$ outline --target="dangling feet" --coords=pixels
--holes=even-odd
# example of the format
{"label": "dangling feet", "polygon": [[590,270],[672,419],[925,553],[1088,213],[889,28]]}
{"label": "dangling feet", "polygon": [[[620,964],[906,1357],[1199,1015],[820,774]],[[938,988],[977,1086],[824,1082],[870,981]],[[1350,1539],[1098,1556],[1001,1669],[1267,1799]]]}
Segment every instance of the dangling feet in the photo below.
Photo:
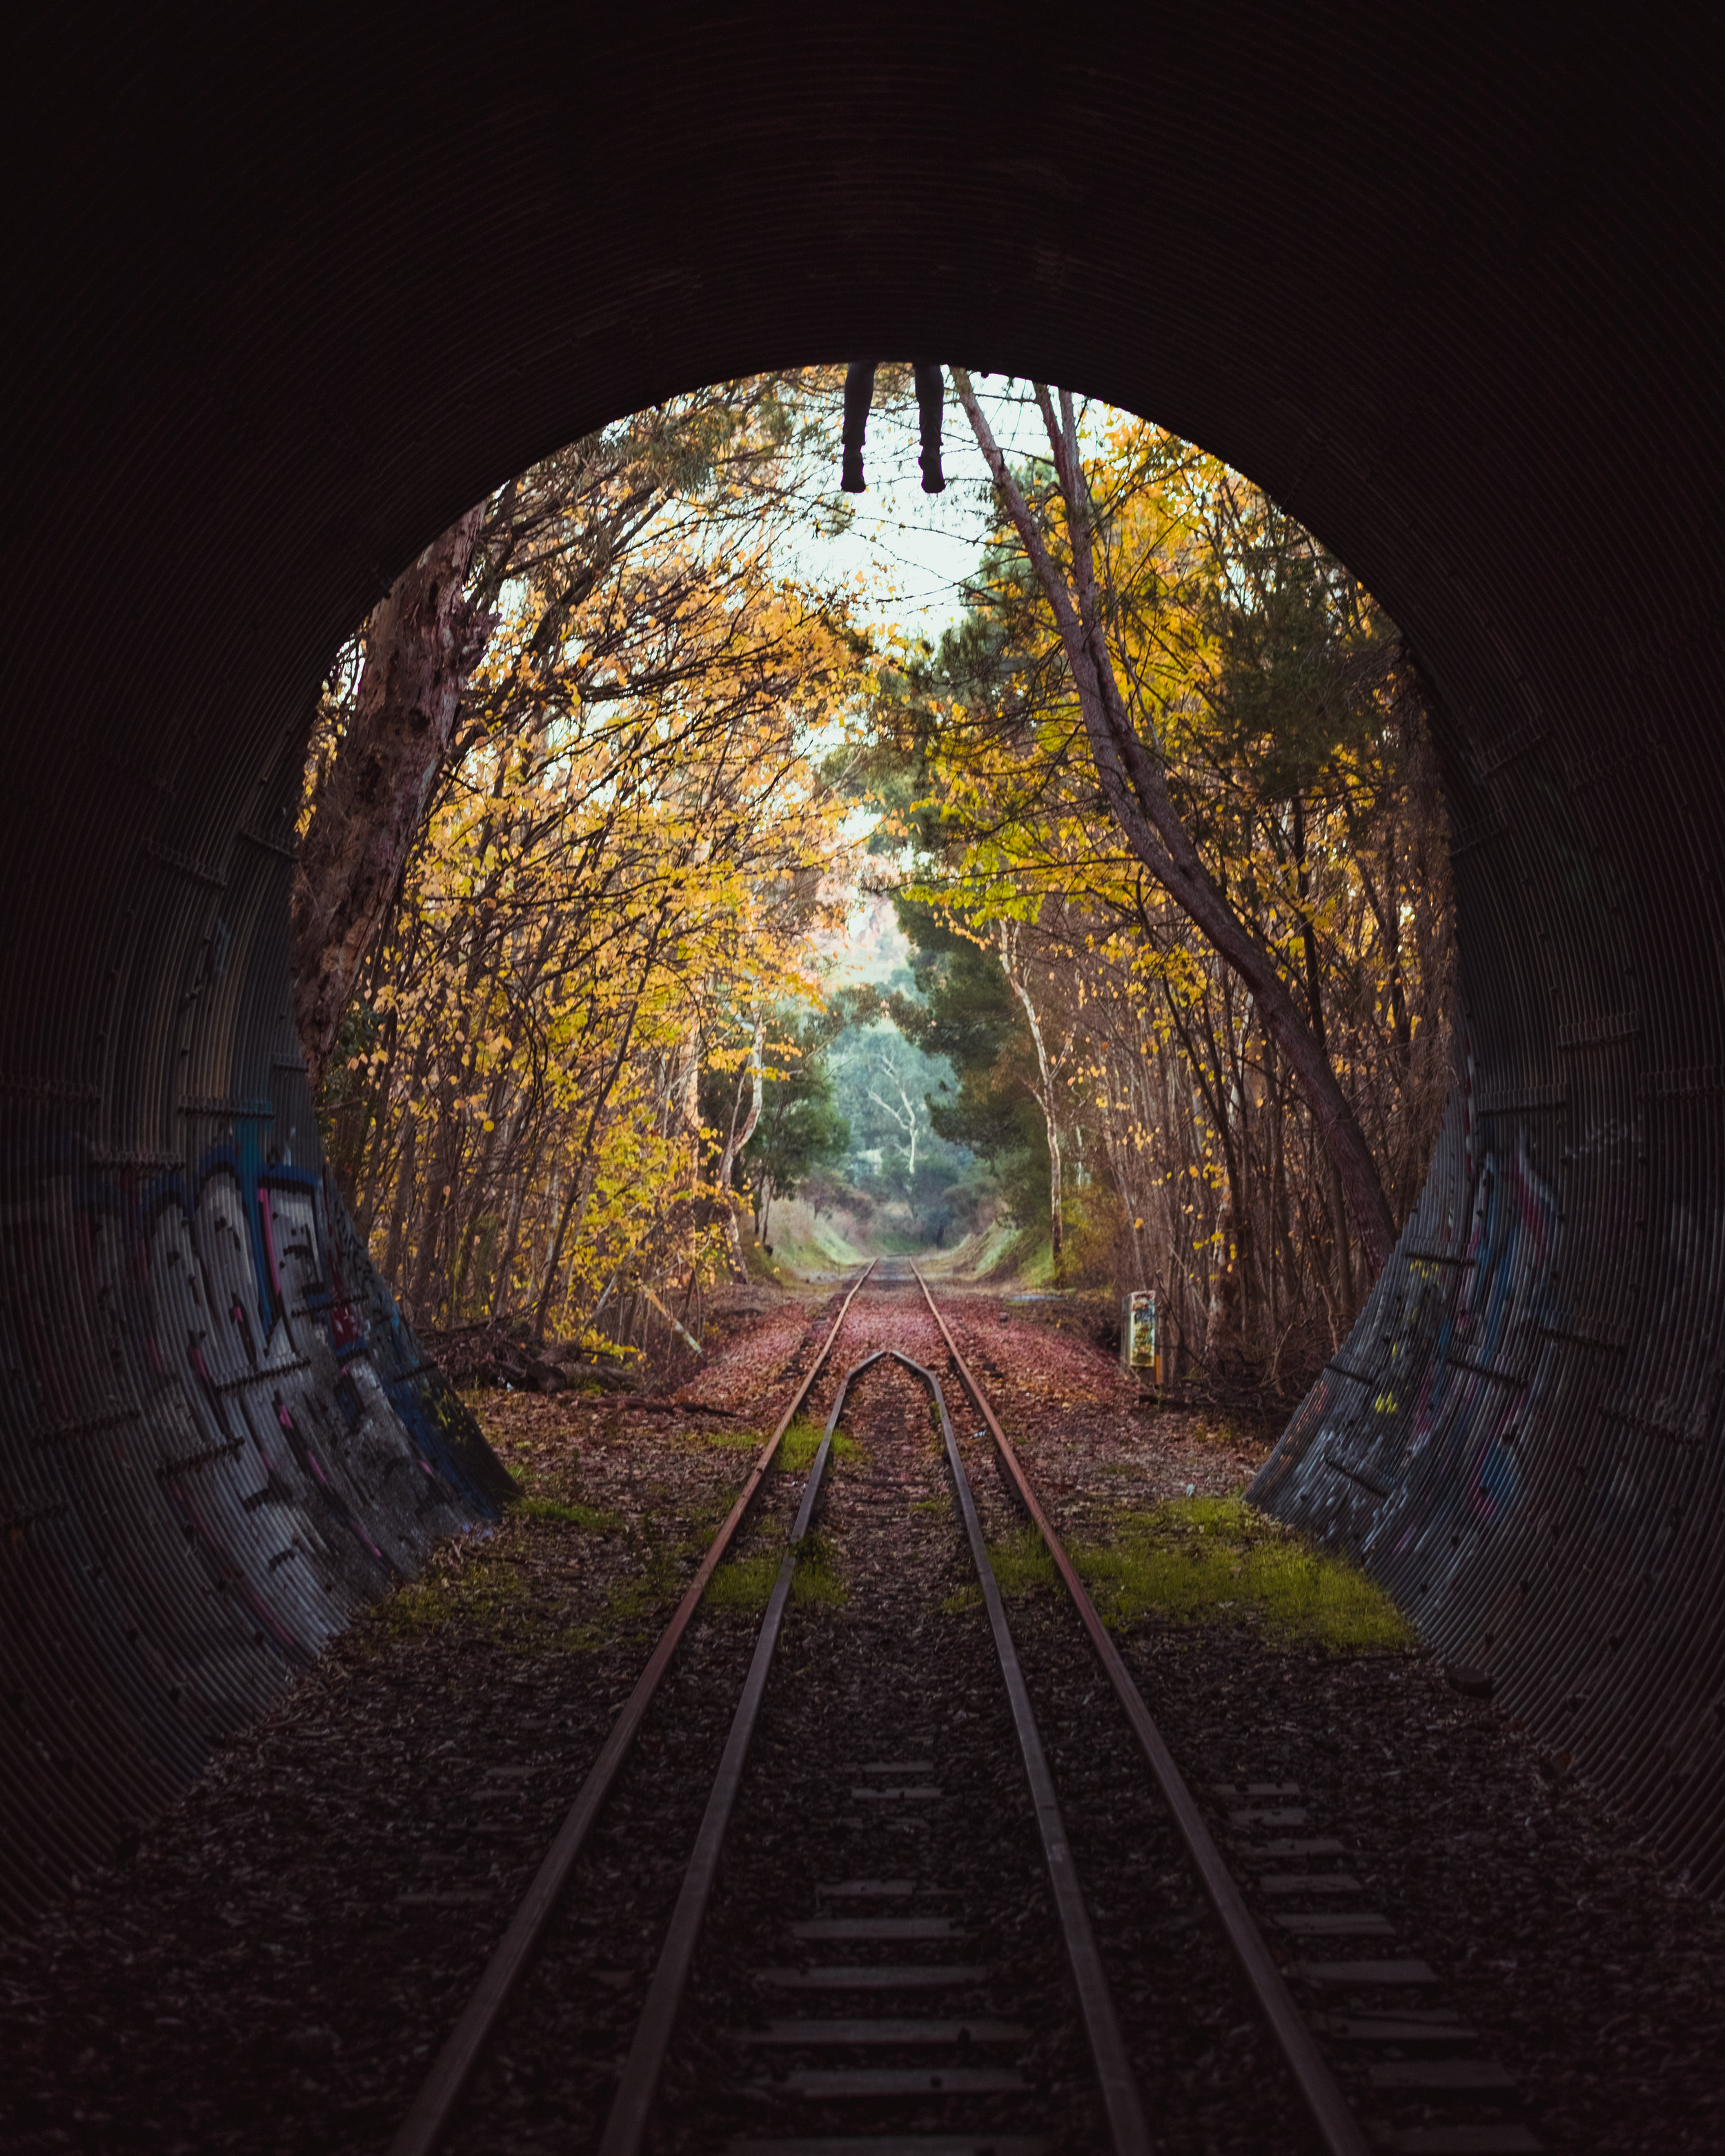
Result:
{"label": "dangling feet", "polygon": [[[945,490],[941,458],[941,433],[944,395],[943,375],[938,363],[916,359],[912,365],[920,419],[922,490],[930,495]],[[876,363],[872,361],[855,361],[849,365],[845,388],[845,417],[841,490],[854,495],[865,491],[862,453]]]}
{"label": "dangling feet", "polygon": [[941,441],[944,395],[943,374],[939,364],[926,360],[912,360],[913,372],[919,414],[922,491],[931,495],[943,491],[946,484],[942,470]]}
{"label": "dangling feet", "polygon": [[865,490],[862,458],[876,365],[875,360],[859,360],[851,362],[847,370],[844,393],[843,462],[840,487],[845,493],[860,494]]}

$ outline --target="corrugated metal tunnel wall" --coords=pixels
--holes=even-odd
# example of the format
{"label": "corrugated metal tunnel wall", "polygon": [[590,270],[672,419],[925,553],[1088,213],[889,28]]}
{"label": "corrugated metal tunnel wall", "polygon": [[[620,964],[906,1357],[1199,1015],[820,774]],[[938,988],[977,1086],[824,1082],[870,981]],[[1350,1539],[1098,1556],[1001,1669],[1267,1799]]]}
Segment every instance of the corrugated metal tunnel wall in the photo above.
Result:
{"label": "corrugated metal tunnel wall", "polygon": [[5,932],[0,942],[1,1609],[0,1906],[13,1914],[95,1861],[434,1533],[484,1509],[496,1471],[419,1362],[326,1187],[287,1014],[285,907],[297,759],[321,668],[405,560],[487,488],[564,440],[670,390],[769,365],[912,350],[1060,380],[1163,420],[1255,476],[1344,556],[1407,629],[1441,699],[1471,1060],[1424,1205],[1369,1312],[1264,1478],[1265,1499],[1362,1547],[1444,1646],[1491,1667],[1502,1697],[1717,1884],[1720,1762],[1725,913],[1720,895],[1717,161],[1702,58],[1646,26],[1595,38],[1570,11],[1153,7],[1125,33],[993,8],[880,8],[814,22],[742,0],[729,11],[356,9],[326,41],[303,12],[57,10],[13,51],[7,288]]}

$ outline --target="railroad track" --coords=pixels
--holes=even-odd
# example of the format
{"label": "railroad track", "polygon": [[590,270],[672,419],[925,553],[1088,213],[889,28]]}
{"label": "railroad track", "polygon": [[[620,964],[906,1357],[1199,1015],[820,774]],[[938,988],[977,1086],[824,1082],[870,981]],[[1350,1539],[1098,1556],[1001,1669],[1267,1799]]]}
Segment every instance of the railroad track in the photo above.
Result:
{"label": "railroad track", "polygon": [[[1363,2156],[1373,2147],[1425,2156],[1507,2156],[1541,2144],[1515,2122],[1431,2119],[1432,2102],[1505,2103],[1507,2076],[1473,2054],[1471,2033],[1432,1998],[1435,1979],[1422,1962],[1392,1953],[1324,1958],[1342,1939],[1390,1940],[1388,1922],[1358,1906],[1339,1840],[1268,1829],[1310,1825],[1297,1789],[1269,1782],[1219,1792],[1236,1863],[1259,1904],[1280,1896],[1263,1923],[1298,1943],[1291,1973],[1317,2010],[1302,2013],[1260,1923],[922,1276],[869,1267],[849,1289],[818,1353],[745,1482],[393,2144],[390,2156],[429,2156],[442,2142],[543,1936],[711,1576],[743,1528],[783,1436],[830,1363],[864,1285],[917,1286],[952,1365],[944,1373],[886,1342],[844,1367],[797,1505],[726,1742],[597,2145],[600,2156],[633,2156],[646,2146],[765,2156],[1029,2156],[1080,2148],[1148,2156],[1152,2135],[999,1586],[947,1394],[954,1376],[983,1419],[994,1468],[1047,1547],[1254,2001],[1293,2076],[1315,2145],[1333,2156]],[[920,1855],[924,1823],[965,1801],[947,1770],[964,1771],[950,1732],[973,1717],[955,1707],[947,1726],[907,1703],[886,1722],[916,1741],[871,1746],[870,1717],[858,1708],[816,1780],[828,1801],[803,1842],[809,1902],[760,1952],[747,1922],[709,1921],[763,1707],[808,1680],[781,1666],[799,1560],[813,1550],[835,1445],[863,1380],[900,1372],[893,1414],[911,1430],[902,1380],[915,1382],[939,1427],[939,1470],[913,1435],[901,1446],[887,1507],[935,1506],[938,1483],[958,1518],[1007,1712],[999,1737],[1015,1750],[1022,1867],[1036,1871],[1034,1900],[1058,1938],[1070,2032],[1019,1951],[978,1959],[970,1939],[1002,1937],[973,1866],[933,1866]],[[1313,2029],[1349,2056],[1373,2055],[1351,2079],[1377,2129],[1368,2136],[1343,2092]],[[1389,2123],[1413,2099],[1423,2106],[1423,2124]],[[853,1503],[872,1502],[865,1477],[853,1486]]]}

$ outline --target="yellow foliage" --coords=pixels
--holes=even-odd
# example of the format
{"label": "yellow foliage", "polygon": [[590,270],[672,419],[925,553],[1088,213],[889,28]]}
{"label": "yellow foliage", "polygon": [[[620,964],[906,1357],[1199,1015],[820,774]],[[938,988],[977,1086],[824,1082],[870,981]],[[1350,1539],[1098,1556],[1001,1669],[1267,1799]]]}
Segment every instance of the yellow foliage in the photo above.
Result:
{"label": "yellow foliage", "polygon": [[[624,459],[597,509],[598,482],[539,534],[536,556],[500,593],[500,616],[470,694],[484,715],[434,807],[349,1031],[351,1046],[325,1101],[332,1154],[377,1258],[423,1326],[545,1306],[553,1329],[580,1330],[611,1283],[702,1278],[717,1261],[725,1219],[710,1173],[712,1140],[691,1111],[702,1069],[744,1075],[761,1014],[821,998],[812,938],[849,860],[840,803],[822,779],[811,746],[869,693],[869,647],[834,595],[807,590],[775,567],[781,508],[770,490],[741,501],[732,490],[678,492]],[[593,535],[601,511],[636,519],[608,556]]]}

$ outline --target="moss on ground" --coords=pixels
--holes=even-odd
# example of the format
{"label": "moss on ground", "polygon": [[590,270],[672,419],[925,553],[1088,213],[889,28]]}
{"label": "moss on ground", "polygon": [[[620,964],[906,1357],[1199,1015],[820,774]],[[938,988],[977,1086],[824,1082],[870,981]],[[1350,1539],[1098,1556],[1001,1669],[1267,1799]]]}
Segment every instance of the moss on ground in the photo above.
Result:
{"label": "moss on ground", "polygon": [[686,1585],[680,1561],[702,1552],[713,1537],[711,1528],[691,1541],[671,1543],[647,1536],[644,1561],[639,1568],[611,1590],[608,1601],[608,1614],[614,1619],[626,1624],[640,1622],[677,1599]]}
{"label": "moss on ground", "polygon": [[588,1650],[602,1644],[602,1630],[588,1620],[572,1618],[567,1600],[546,1589],[531,1560],[516,1547],[495,1547],[475,1553],[458,1547],[441,1555],[422,1578],[403,1586],[378,1606],[376,1620],[391,1640],[408,1640],[456,1625],[508,1653],[524,1656]]}
{"label": "moss on ground", "polygon": [[1060,1584],[1059,1573],[1038,1530],[1028,1524],[988,1547],[990,1561],[1002,1594],[1015,1599]]}
{"label": "moss on ground", "polygon": [[608,1532],[622,1525],[620,1515],[577,1502],[563,1502],[550,1499],[531,1496],[514,1502],[509,1510],[528,1521],[572,1525],[593,1532]]}
{"label": "moss on ground", "polygon": [[703,1440],[707,1445],[715,1448],[758,1451],[766,1443],[766,1434],[756,1430],[720,1430],[706,1433]]}
{"label": "moss on ground", "polygon": [[1103,1615],[1111,1624],[1125,1627],[1149,1618],[1172,1624],[1254,1622],[1271,1638],[1307,1640],[1336,1652],[1400,1650],[1415,1644],[1412,1627],[1383,1589],[1348,1559],[1314,1548],[1302,1536],[1256,1512],[1238,1497],[1196,1497],[1171,1501],[1145,1512],[1127,1516],[1112,1545],[1079,1547],[1072,1554]]}
{"label": "moss on ground", "polygon": [[[811,1466],[823,1437],[824,1425],[799,1419],[788,1428],[773,1457],[773,1468],[779,1472],[803,1472]],[[709,1433],[705,1442],[716,1448],[747,1450],[757,1452],[767,1442],[766,1434],[752,1430]],[[867,1457],[862,1447],[841,1430],[834,1433],[833,1463]]]}
{"label": "moss on ground", "polygon": [[798,1552],[798,1561],[793,1587],[793,1600],[801,1606],[840,1606],[848,1600],[848,1590],[838,1569],[835,1551],[825,1537],[817,1533],[806,1537]]}
{"label": "moss on ground", "polygon": [[[1037,1528],[1028,1524],[988,1546],[990,1562],[999,1590],[1006,1599],[1018,1599],[1059,1584],[1060,1575]],[[971,1582],[945,1599],[941,1606],[945,1614],[983,1606],[980,1587]]]}
{"label": "moss on ground", "polygon": [[[764,1614],[780,1570],[783,1552],[762,1553],[727,1561],[716,1568],[704,1599],[711,1606],[757,1616]],[[792,1589],[792,1602],[800,1606],[841,1606],[848,1599],[848,1591],[840,1575],[831,1544],[820,1534],[811,1534],[800,1546]]]}
{"label": "moss on ground", "polygon": [[[1416,1644],[1412,1627],[1389,1596],[1358,1568],[1346,1559],[1312,1548],[1301,1535],[1249,1507],[1238,1496],[1179,1499],[1120,1518],[1117,1538],[1108,1544],[1072,1544],[1070,1553],[1106,1622],[1122,1630],[1147,1621],[1166,1625],[1252,1624],[1270,1640],[1311,1642],[1332,1652],[1397,1651]],[[1003,1595],[1014,1599],[1058,1587],[1060,1576],[1038,1531],[1028,1526],[990,1545],[989,1556]],[[980,1590],[973,1584],[960,1589],[942,1605],[949,1613],[981,1605]]]}
{"label": "moss on ground", "polygon": [[628,1533],[630,1558],[639,1560],[604,1594],[603,1607],[575,1614],[557,1575],[572,1563],[584,1537],[626,1532],[620,1515],[573,1499],[529,1496],[510,1502],[499,1530],[485,1538],[461,1537],[437,1549],[420,1578],[406,1583],[377,1605],[372,1620],[390,1639],[405,1640],[456,1625],[506,1651],[523,1656],[593,1651],[653,1619],[682,1592],[691,1564],[710,1545],[716,1522],[729,1502],[717,1497],[696,1507],[689,1534],[664,1539],[649,1522]]}
{"label": "moss on ground", "polygon": [[[811,1466],[824,1435],[824,1425],[798,1420],[788,1430],[775,1457],[774,1466],[786,1472],[803,1472]],[[840,1430],[834,1432],[831,1459],[832,1465],[865,1456],[858,1443]]]}

